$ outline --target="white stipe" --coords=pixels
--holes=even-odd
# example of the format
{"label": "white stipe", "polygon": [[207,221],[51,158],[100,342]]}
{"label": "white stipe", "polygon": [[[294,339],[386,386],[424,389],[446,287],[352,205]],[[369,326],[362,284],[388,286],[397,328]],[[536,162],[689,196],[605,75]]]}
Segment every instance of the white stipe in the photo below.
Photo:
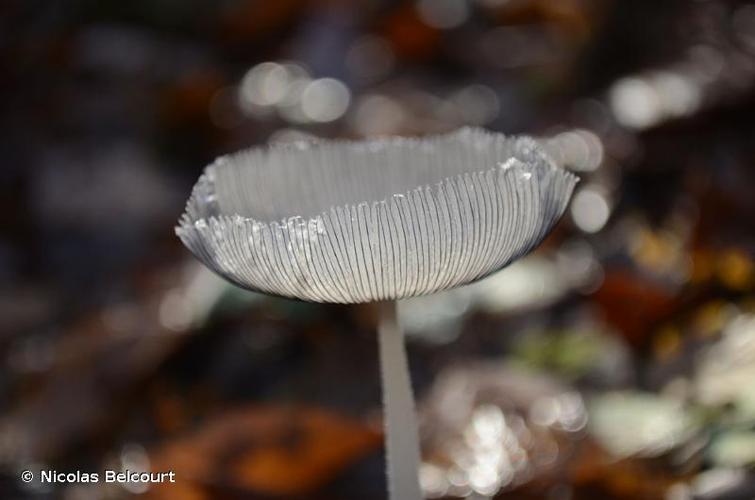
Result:
{"label": "white stipe", "polygon": [[389,498],[399,500],[420,500],[422,496],[419,481],[420,448],[415,410],[403,332],[397,322],[395,301],[379,303],[379,316],[378,333],[380,349],[381,376],[383,392],[384,424],[386,435],[386,460]]}

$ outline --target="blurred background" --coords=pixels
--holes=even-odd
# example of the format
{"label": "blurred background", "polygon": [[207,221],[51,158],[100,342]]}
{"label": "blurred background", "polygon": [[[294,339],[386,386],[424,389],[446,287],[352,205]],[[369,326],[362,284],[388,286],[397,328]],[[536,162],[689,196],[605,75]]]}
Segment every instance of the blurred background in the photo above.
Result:
{"label": "blurred background", "polygon": [[[400,303],[420,412],[423,447],[422,486],[428,498],[581,500],[586,499],[755,499],[755,4],[735,1],[501,0],[136,0],[127,2],[4,0],[0,13],[0,498],[120,499],[137,495],[158,499],[383,499],[385,491],[374,311],[368,307],[321,305],[271,298],[237,289],[204,270],[174,236],[173,228],[197,175],[215,156],[253,145],[325,137],[355,138],[444,132],[466,124],[539,137],[559,164],[582,178],[564,218],[538,251],[476,285]],[[176,470],[176,484],[25,484],[18,477],[22,471]]]}

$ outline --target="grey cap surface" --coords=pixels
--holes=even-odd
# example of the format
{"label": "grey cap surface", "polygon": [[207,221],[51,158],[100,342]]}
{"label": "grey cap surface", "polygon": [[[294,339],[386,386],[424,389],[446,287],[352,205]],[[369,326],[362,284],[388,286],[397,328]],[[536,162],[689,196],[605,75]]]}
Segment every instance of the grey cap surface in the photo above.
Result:
{"label": "grey cap surface", "polygon": [[358,303],[422,295],[472,282],[493,273],[536,247],[564,212],[577,178],[556,166],[533,138],[509,136],[466,127],[453,133],[419,138],[387,138],[368,141],[327,141],[254,148],[221,158],[206,168],[196,185],[175,231],[189,250],[208,267],[238,285],[251,290],[317,302]]}

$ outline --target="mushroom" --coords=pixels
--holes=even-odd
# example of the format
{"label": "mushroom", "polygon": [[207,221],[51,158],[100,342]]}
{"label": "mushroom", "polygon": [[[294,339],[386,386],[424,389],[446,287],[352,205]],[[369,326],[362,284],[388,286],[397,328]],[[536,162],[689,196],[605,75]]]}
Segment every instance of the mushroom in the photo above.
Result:
{"label": "mushroom", "polygon": [[535,248],[563,213],[577,179],[556,166],[535,140],[527,137],[510,137],[480,129],[464,128],[448,134],[418,138],[392,137],[366,141],[328,141],[276,145],[266,148],[254,148],[220,158],[207,167],[194,188],[176,232],[188,249],[210,269],[241,287],[263,293],[318,302],[343,303],[379,302],[380,316],[378,330],[385,416],[388,484],[391,500],[416,500],[422,498],[418,477],[419,441],[403,333],[397,322],[395,300],[430,293],[476,281],[498,270]]}

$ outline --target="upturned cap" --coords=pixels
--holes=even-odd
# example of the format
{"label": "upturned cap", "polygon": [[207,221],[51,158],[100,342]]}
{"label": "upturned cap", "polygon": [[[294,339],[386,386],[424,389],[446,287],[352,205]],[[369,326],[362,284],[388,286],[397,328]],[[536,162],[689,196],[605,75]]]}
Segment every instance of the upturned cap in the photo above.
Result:
{"label": "upturned cap", "polygon": [[354,303],[394,299],[432,293],[475,281],[498,270],[530,251],[540,242],[564,212],[577,178],[556,165],[532,137],[509,137],[480,129],[464,128],[448,134],[415,138],[384,138],[366,141],[323,141],[254,148],[219,158],[205,170],[194,188],[175,232],[191,252],[209,268],[242,288],[315,302]]}

